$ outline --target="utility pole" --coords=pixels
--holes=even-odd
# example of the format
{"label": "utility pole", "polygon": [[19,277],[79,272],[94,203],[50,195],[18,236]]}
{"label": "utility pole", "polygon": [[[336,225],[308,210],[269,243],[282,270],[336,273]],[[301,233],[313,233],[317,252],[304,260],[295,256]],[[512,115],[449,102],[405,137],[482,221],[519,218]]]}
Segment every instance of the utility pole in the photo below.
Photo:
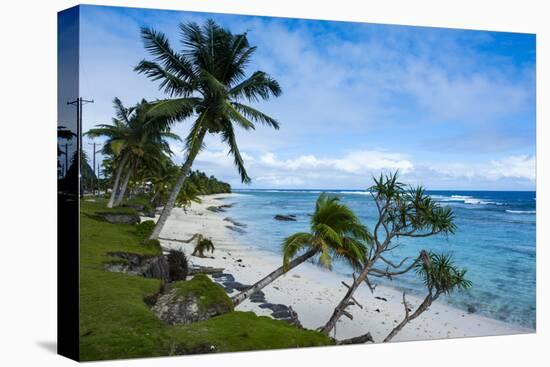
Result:
{"label": "utility pole", "polygon": [[97,183],[98,189],[98,196],[102,195],[101,194],[100,189],[101,191],[100,183],[101,185],[100,177],[101,173],[100,168],[100,163],[97,163],[97,172],[98,172],[97,176],[98,182],[97,181],[98,185]]}
{"label": "utility pole", "polygon": [[[92,193],[95,194],[95,188],[94,179],[97,178],[96,173],[96,154],[99,153],[99,150],[96,150],[96,145],[100,145],[102,144],[97,144],[94,142],[88,144],[93,145],[93,161],[92,165],[93,169],[92,186]],[[99,168],[98,171],[99,173]]]}
{"label": "utility pole", "polygon": [[64,146],[65,160],[64,171],[63,176],[65,177],[67,173],[68,169],[68,147],[73,145],[71,144],[65,143]]}
{"label": "utility pole", "polygon": [[79,96],[76,100],[67,102],[68,105],[75,105],[77,110],[76,109],[77,115],[77,151],[78,157],[79,177],[79,189],[81,199],[84,195],[82,177],[82,167],[81,163],[82,145],[82,115],[83,105],[89,103],[94,103],[94,100],[86,100]]}

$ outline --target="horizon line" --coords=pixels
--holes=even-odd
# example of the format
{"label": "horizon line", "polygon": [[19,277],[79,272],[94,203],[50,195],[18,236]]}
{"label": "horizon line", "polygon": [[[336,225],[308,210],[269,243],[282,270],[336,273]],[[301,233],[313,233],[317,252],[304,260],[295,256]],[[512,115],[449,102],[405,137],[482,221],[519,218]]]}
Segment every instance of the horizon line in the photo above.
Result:
{"label": "horizon line", "polygon": [[[367,189],[350,189],[328,188],[253,188],[235,187],[234,190],[251,190],[264,191],[268,190],[291,191],[295,191],[299,190],[304,191],[362,191],[367,192]],[[536,188],[534,189],[430,189],[424,188],[428,191],[458,191],[481,192],[537,192]]]}

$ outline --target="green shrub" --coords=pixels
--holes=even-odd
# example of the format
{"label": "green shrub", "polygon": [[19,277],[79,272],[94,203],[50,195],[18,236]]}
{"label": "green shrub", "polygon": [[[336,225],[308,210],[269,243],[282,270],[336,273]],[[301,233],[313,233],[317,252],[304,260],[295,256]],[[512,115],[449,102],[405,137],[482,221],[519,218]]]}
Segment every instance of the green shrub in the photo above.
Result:
{"label": "green shrub", "polygon": [[146,247],[148,247],[152,249],[158,249],[160,252],[161,248],[161,245],[159,240],[155,239],[146,239],[142,241],[142,244]]}
{"label": "green shrub", "polygon": [[155,222],[151,220],[147,220],[140,223],[136,225],[136,234],[141,237],[144,238],[149,236],[152,232],[155,226]]}

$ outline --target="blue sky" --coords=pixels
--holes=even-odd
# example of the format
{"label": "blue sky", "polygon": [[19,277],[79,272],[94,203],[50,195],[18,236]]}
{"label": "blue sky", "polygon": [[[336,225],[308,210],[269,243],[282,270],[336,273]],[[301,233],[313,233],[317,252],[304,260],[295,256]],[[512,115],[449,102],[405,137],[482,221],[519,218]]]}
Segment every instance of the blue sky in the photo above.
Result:
{"label": "blue sky", "polygon": [[[174,49],[179,49],[178,23],[190,21],[200,22],[212,18],[235,33],[247,31],[250,43],[258,47],[249,71],[261,70],[269,73],[280,82],[284,93],[280,98],[260,103],[256,106],[282,123],[279,132],[260,126],[253,132],[238,131],[238,141],[255,188],[324,188],[357,189],[369,186],[371,176],[380,172],[399,169],[405,182],[424,185],[431,189],[535,189],[535,35],[447,29],[229,15],[107,7],[83,6],[81,13],[80,91],[83,98],[94,98],[95,104],[85,106],[84,131],[98,123],[110,122],[113,112],[111,100],[116,96],[129,106],[142,98],[153,99],[166,97],[158,90],[158,84],[131,70],[142,58],[152,59],[144,49],[138,33],[141,26],[149,26],[166,33]],[[215,175],[237,187],[242,187],[224,145],[217,136],[207,138],[207,149],[200,154],[194,167]],[[185,135],[191,121],[185,121],[173,127],[175,132]],[[183,154],[181,145],[174,143],[175,161],[181,162]]]}

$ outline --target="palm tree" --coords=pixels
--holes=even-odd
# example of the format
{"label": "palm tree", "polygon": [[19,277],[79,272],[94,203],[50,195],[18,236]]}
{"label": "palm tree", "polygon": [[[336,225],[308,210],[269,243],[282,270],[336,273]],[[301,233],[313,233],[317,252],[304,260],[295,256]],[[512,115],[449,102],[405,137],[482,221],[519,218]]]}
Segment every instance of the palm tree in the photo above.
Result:
{"label": "palm tree", "polygon": [[186,146],[186,153],[180,173],[150,239],[157,239],[176,202],[179,193],[197,155],[204,146],[203,142],[206,134],[221,134],[223,141],[227,144],[243,183],[250,182],[235,136],[235,126],[251,131],[255,127],[254,123],[260,123],[278,129],[279,125],[277,120],[242,102],[257,102],[282,94],[278,82],[262,71],[256,71],[247,77],[246,69],[256,48],[249,45],[246,33],[235,35],[219,26],[212,20],[208,20],[202,27],[193,22],[180,24],[182,51],[178,53],[172,49],[165,35],[150,28],[142,28],[141,33],[146,50],[155,57],[154,61],[143,60],[134,68],[137,72],[142,73],[154,81],[160,81],[159,88],[172,98],[156,102],[150,113],[170,117],[170,124],[194,116],[195,119],[185,140]]}
{"label": "palm tree", "polygon": [[[317,200],[314,214],[311,219],[309,232],[298,232],[286,238],[283,243],[283,266],[274,271],[247,289],[232,298],[234,305],[238,305],[252,294],[260,290],[290,270],[314,256],[319,255],[319,264],[331,270],[333,258],[341,258],[348,262],[354,269],[360,269],[365,259],[366,247],[373,241],[370,232],[360,221],[353,211],[348,207],[340,202],[339,197],[329,196],[323,193]],[[295,257],[298,253],[305,250],[302,255]]]}
{"label": "palm tree", "polygon": [[213,253],[215,249],[213,242],[209,239],[208,238],[204,238],[201,234],[198,234],[197,238],[197,242],[193,251],[192,256],[195,256],[203,258],[205,257],[204,253],[209,252]]}
{"label": "palm tree", "polygon": [[384,340],[384,342],[389,342],[405,325],[419,316],[430,307],[433,302],[442,294],[449,294],[456,290],[466,290],[471,287],[472,282],[466,279],[467,270],[457,268],[449,254],[438,254],[430,252],[422,251],[420,257],[422,261],[416,263],[415,267],[417,274],[421,277],[428,292],[423,301],[411,315],[405,299],[405,294],[403,294],[403,302],[405,309],[405,318],[397,325],[392,330]]}
{"label": "palm tree", "polygon": [[[177,135],[170,133],[168,124],[159,116],[152,116],[147,113],[152,106],[144,100],[134,107],[126,108],[119,99],[115,98],[113,102],[115,109],[116,115],[111,124],[99,124],[84,134],[93,138],[103,136],[107,138],[102,150],[103,154],[111,156],[115,167],[115,177],[111,196],[107,206],[111,208],[120,204],[124,196],[130,178],[138,164],[143,163],[153,165],[159,162],[164,155],[170,155],[171,153],[167,139],[180,139]],[[126,172],[123,184],[119,189],[120,180],[124,172]]]}

